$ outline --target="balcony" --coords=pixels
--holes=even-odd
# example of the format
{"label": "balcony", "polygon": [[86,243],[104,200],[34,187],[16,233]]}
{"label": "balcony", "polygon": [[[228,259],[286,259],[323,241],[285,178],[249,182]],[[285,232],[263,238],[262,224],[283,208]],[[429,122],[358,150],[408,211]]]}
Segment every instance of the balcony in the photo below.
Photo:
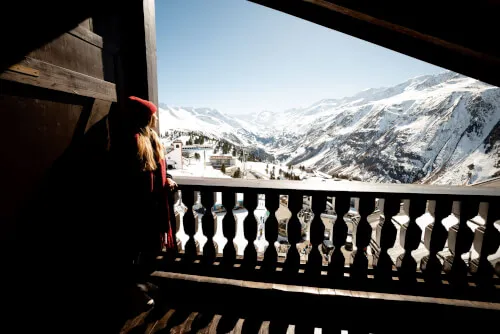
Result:
{"label": "balcony", "polygon": [[[269,332],[361,332],[365,333],[420,332],[481,332],[493,327],[500,311],[499,274],[500,219],[499,192],[492,188],[375,184],[341,181],[333,188],[323,184],[314,187],[300,182],[227,179],[185,178],[177,178],[180,190],[175,199],[177,255],[158,257],[158,269],[151,277],[160,286],[161,296],[155,309],[129,320],[124,327],[124,332]],[[279,226],[283,209],[289,214],[284,231]],[[269,214],[262,225],[258,212],[263,207]],[[225,211],[217,204],[218,192]],[[241,197],[243,206],[236,205]],[[346,247],[351,237],[352,247]],[[351,208],[352,198],[356,204]]]}

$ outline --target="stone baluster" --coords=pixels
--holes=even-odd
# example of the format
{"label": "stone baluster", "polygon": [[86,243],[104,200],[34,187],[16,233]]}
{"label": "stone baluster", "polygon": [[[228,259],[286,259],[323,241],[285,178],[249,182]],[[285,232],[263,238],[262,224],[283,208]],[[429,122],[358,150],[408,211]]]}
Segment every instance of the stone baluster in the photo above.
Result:
{"label": "stone baluster", "polygon": [[203,248],[207,241],[207,239],[203,232],[203,228],[202,219],[207,212],[211,212],[211,207],[206,208],[202,206],[201,199],[201,192],[197,191],[199,192],[195,192],[195,197],[196,199],[195,204],[195,208],[196,227],[196,231],[194,237],[197,248],[197,255],[203,254]]}
{"label": "stone baluster", "polygon": [[473,244],[475,251],[479,254],[479,258],[472,261],[470,266],[470,270],[474,275],[475,280],[482,289],[488,290],[493,288],[493,278],[495,271],[488,259],[489,255],[494,254],[499,250],[500,242],[500,233],[494,223],[500,219],[500,207],[497,202],[491,201],[488,206],[488,211],[486,219],[486,224],[476,229]]}
{"label": "stone baluster", "polygon": [[459,205],[459,223],[453,226],[448,232],[448,244],[450,251],[453,255],[453,258],[449,275],[450,282],[457,288],[461,289],[467,285],[468,266],[462,258],[462,254],[470,252],[473,240],[473,233],[469,226],[467,226],[467,222],[478,214],[479,208],[479,202],[477,199],[467,198],[462,198]]}
{"label": "stone baluster", "polygon": [[306,274],[312,276],[317,276],[321,275],[322,263],[322,256],[319,249],[323,241],[325,228],[322,220],[321,215],[325,210],[327,198],[325,193],[320,193],[313,196],[312,201],[312,209],[314,217],[310,225],[310,241],[312,246],[311,251],[309,254],[308,259],[306,270]]}
{"label": "stone baluster", "polygon": [[426,227],[424,234],[424,245],[429,251],[429,255],[422,258],[421,267],[426,283],[433,285],[439,285],[442,281],[441,279],[442,265],[437,256],[438,252],[444,248],[448,234],[442,222],[445,218],[449,216],[452,211],[453,201],[450,197],[437,200],[435,203],[434,216],[434,222]]}
{"label": "stone baluster", "polygon": [[244,236],[248,243],[245,249],[244,254],[243,268],[246,270],[254,271],[257,263],[257,253],[256,248],[254,242],[257,236],[258,223],[254,212],[257,207],[258,203],[258,194],[252,191],[248,191],[244,193],[244,198],[243,203],[248,212],[248,214],[245,218],[243,225]]}
{"label": "stone baluster", "polygon": [[195,193],[193,187],[184,186],[181,193],[182,201],[186,207],[186,211],[183,218],[183,222],[184,230],[189,237],[186,243],[185,248],[185,255],[184,260],[187,262],[193,262],[197,254],[197,248],[196,243],[194,237],[196,230],[196,221],[193,210],[193,206],[195,202]]}
{"label": "stone baluster", "polygon": [[265,223],[265,237],[268,242],[268,246],[265,252],[264,256],[263,267],[263,271],[274,273],[277,265],[278,257],[275,244],[278,238],[278,221],[276,215],[276,211],[278,210],[280,203],[279,194],[275,192],[267,192],[265,195],[265,205],[270,214]]}
{"label": "stone baluster", "polygon": [[356,246],[356,250],[352,253],[353,263],[351,270],[351,277],[355,280],[363,280],[367,278],[368,266],[367,248],[369,245],[372,233],[372,228],[368,221],[368,216],[373,213],[375,206],[375,198],[372,196],[360,197],[359,210],[360,217],[358,221],[353,224],[353,242]]}
{"label": "stone baluster", "polygon": [[206,238],[205,244],[203,248],[203,255],[202,260],[204,264],[209,265],[213,264],[217,252],[216,250],[216,246],[213,240],[215,233],[215,224],[214,213],[212,212],[212,208],[215,202],[215,193],[210,191],[203,190],[201,193],[201,203],[205,209],[205,213],[202,218],[202,225],[203,233]]}
{"label": "stone baluster", "polygon": [[174,206],[172,207],[175,212],[176,228],[173,232],[175,236],[174,237],[177,243],[178,251],[184,251],[186,242],[190,238],[185,232],[184,228],[183,217],[185,214],[187,209],[182,202],[181,195],[181,191],[176,191],[176,198]]}
{"label": "stone baluster", "polygon": [[344,195],[339,195],[335,197],[335,205],[336,219],[333,225],[332,232],[332,240],[334,248],[329,265],[328,274],[332,280],[336,280],[343,279],[344,275],[345,258],[340,247],[344,246],[347,238],[348,228],[344,218],[345,214],[349,211],[350,205],[350,196],[346,194]]}
{"label": "stone baluster", "polygon": [[393,262],[387,251],[394,246],[396,240],[397,230],[392,221],[392,218],[399,213],[401,200],[395,196],[390,196],[383,200],[383,213],[380,217],[379,223],[376,229],[376,242],[379,248],[378,252],[374,256],[373,264],[375,269],[375,279],[382,282],[390,282],[392,278]]}
{"label": "stone baluster", "polygon": [[416,283],[416,274],[417,264],[411,253],[414,250],[418,248],[421,241],[422,231],[420,227],[416,224],[416,219],[424,214],[426,210],[426,200],[418,197],[410,200],[408,212],[409,221],[401,226],[400,235],[400,244],[405,252],[398,257],[397,266],[401,280],[407,283]]}
{"label": "stone baluster", "polygon": [[297,244],[301,241],[301,224],[299,220],[298,215],[299,211],[302,210],[303,198],[301,193],[297,192],[294,192],[289,195],[288,208],[292,214],[287,226],[287,235],[290,246],[287,253],[284,270],[288,273],[293,275],[298,274],[300,263],[300,258],[299,253],[297,248]]}
{"label": "stone baluster", "polygon": [[236,193],[227,190],[222,193],[222,203],[226,210],[227,211],[223,219],[222,224],[223,233],[227,241],[227,242],[223,250],[223,256],[222,265],[228,268],[232,267],[235,261],[236,257],[236,249],[233,240],[236,234],[236,221],[233,213],[233,209],[235,205],[236,201]]}

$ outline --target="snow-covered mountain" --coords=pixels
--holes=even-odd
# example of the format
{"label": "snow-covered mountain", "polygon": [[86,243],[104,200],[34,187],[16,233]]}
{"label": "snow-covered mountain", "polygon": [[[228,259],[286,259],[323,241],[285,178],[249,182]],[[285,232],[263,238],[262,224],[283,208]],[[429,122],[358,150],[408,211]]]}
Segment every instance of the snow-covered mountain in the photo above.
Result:
{"label": "snow-covered mountain", "polygon": [[248,129],[250,127],[245,122],[224,114],[214,109],[206,108],[178,107],[170,107],[160,103],[159,119],[160,117],[160,131],[174,130],[179,130],[196,131],[200,133],[204,133],[208,136],[220,139],[225,139],[237,145],[244,146],[252,146],[256,144],[258,140],[252,131]]}
{"label": "snow-covered mountain", "polygon": [[242,144],[258,146],[275,155],[278,159],[297,164],[315,167],[323,171],[346,177],[358,177],[366,181],[387,182],[422,182],[444,184],[467,184],[487,179],[500,173],[500,89],[452,72],[446,72],[441,74],[417,77],[393,87],[370,89],[361,92],[351,97],[321,100],[307,108],[293,109],[275,113],[267,111],[243,116],[236,119],[211,109],[169,108],[160,111],[160,116],[170,113],[162,122],[173,124],[169,128],[183,128],[200,130],[224,136],[237,137]]}

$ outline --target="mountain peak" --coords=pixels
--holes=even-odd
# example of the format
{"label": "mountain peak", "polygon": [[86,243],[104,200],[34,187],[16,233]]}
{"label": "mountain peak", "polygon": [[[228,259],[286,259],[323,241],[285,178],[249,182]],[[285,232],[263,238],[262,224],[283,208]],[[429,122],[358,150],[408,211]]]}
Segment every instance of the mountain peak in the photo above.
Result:
{"label": "mountain peak", "polygon": [[354,177],[375,182],[417,182],[459,184],[486,179],[500,170],[497,155],[500,156],[500,137],[489,135],[498,130],[500,119],[500,89],[450,71],[433,75],[426,75],[413,78],[394,86],[368,89],[352,96],[339,99],[323,99],[306,108],[289,109],[283,112],[273,112],[265,110],[252,114],[235,117],[223,114],[212,108],[170,108],[161,103],[160,114],[161,129],[184,129],[201,131],[218,138],[227,138],[239,145],[256,147],[274,155],[282,161],[314,167],[325,172],[333,171],[339,177]]}

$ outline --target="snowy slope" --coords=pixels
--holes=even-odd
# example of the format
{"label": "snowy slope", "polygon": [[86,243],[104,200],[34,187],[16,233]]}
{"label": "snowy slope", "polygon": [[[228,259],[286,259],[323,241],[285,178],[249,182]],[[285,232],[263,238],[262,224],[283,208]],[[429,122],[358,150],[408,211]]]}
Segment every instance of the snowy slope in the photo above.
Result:
{"label": "snowy slope", "polygon": [[161,128],[197,130],[228,138],[238,144],[262,148],[283,162],[314,167],[322,171],[346,177],[358,177],[364,181],[385,182],[416,182],[454,184],[468,184],[487,179],[500,172],[500,89],[452,72],[413,78],[393,87],[370,89],[361,92],[351,97],[321,100],[309,107],[274,113],[269,111],[241,116],[237,119],[220,113],[213,109],[175,108],[164,107],[160,110]]}
{"label": "snowy slope", "polygon": [[[414,182],[426,177],[428,182],[437,183],[458,183],[454,180],[445,181],[447,171],[453,174],[453,166],[460,164],[474,152],[485,152],[484,142],[490,133],[500,120],[500,89],[447,71],[444,75],[417,78],[385,91],[378,91],[374,96],[339,106],[343,111],[325,120],[323,128],[318,121],[318,129],[310,128],[299,145],[309,149],[317,147],[327,151],[314,165],[326,171],[336,167],[349,168],[347,175],[358,176],[363,180],[378,181]],[[471,182],[490,177],[498,170],[493,167],[494,163],[490,168],[485,167],[479,176],[479,170],[472,170]],[[297,162],[310,156],[300,155],[293,159]],[[312,156],[317,152],[312,149]]]}
{"label": "snowy slope", "polygon": [[195,131],[206,134],[207,136],[221,139],[225,139],[235,144],[245,146],[255,145],[256,141],[255,135],[251,131],[247,130],[250,127],[245,122],[224,114],[214,109],[206,108],[172,107],[160,104],[159,114],[160,124],[160,132],[171,130],[180,130]]}

